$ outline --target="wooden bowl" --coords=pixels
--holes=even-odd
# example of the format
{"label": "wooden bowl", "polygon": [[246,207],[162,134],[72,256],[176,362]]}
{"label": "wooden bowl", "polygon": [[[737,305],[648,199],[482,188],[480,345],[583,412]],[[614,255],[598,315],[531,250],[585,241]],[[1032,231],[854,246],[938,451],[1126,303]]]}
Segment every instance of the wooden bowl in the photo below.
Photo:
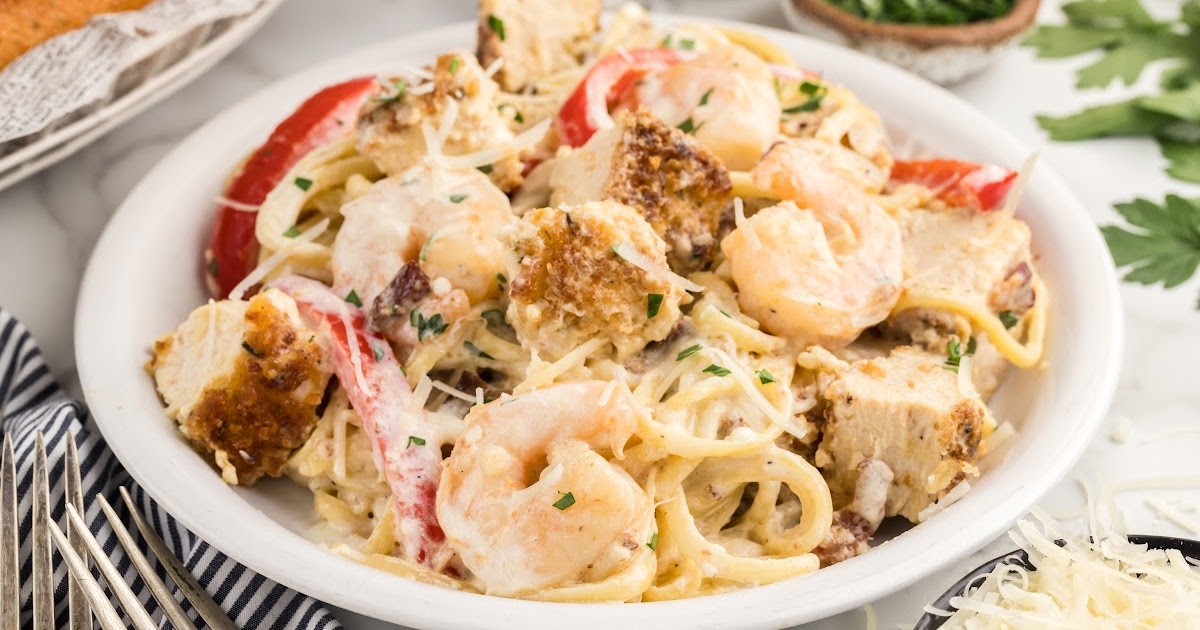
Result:
{"label": "wooden bowl", "polygon": [[950,26],[885,23],[868,20],[828,4],[825,0],[781,0],[784,12],[793,27],[800,32],[863,51],[943,85],[952,84],[985,68],[1003,51],[1010,47],[1034,23],[1040,0],[1016,0],[1012,11],[997,19]]}

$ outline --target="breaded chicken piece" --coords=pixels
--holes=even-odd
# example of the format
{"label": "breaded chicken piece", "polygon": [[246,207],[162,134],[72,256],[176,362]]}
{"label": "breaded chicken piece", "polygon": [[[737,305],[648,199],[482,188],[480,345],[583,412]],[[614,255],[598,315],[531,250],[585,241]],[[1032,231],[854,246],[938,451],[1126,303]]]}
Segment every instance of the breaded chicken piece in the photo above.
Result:
{"label": "breaded chicken piece", "polygon": [[[428,153],[421,124],[427,121],[436,131],[440,126],[451,102],[456,103],[457,113],[442,150],[443,155],[462,155],[510,143],[514,136],[504,115],[497,106],[498,87],[469,52],[456,51],[438,57],[433,71],[432,90],[426,84],[410,85],[403,79],[394,79],[393,86],[380,97],[367,102],[358,118],[358,149],[388,175],[396,175],[414,166]],[[519,186],[522,180],[523,164],[515,153],[491,165],[489,175],[497,186],[507,192]]]}
{"label": "breaded chicken piece", "polygon": [[665,124],[644,108],[618,115],[614,128],[597,132],[584,146],[558,159],[551,181],[553,203],[579,203],[592,199],[610,199],[637,208],[668,246],[668,261],[672,269],[682,274],[705,268],[712,261],[723,225],[728,228],[733,219],[728,211],[732,197],[732,187],[728,173],[717,158],[692,136]]}
{"label": "breaded chicken piece", "polygon": [[[530,211],[503,237],[510,249],[508,267],[510,280],[508,318],[523,344],[536,350],[543,359],[555,360],[595,337],[607,339],[616,348],[618,361],[632,356],[649,343],[667,338],[680,318],[679,304],[691,297],[659,273],[650,273],[617,253],[614,248],[624,251],[635,250],[666,271],[666,246],[636,209],[616,202],[600,200],[571,207],[550,207]],[[656,314],[649,318],[651,296],[662,296]]]}
{"label": "breaded chicken piece", "polygon": [[485,67],[497,59],[504,59],[496,77],[505,91],[516,92],[544,77],[580,65],[584,57],[593,47],[593,36],[600,30],[600,15],[604,5],[600,0],[479,0],[478,5],[478,57]]}
{"label": "breaded chicken piece", "polygon": [[212,454],[224,480],[231,484],[249,484],[264,476],[281,476],[291,453],[304,444],[318,421],[315,411],[323,397],[330,375],[323,348],[313,331],[301,322],[295,302],[278,290],[267,290],[248,301],[223,301],[199,307],[174,331],[157,339],[149,367],[169,415],[198,449]]}
{"label": "breaded chicken piece", "polygon": [[[1031,232],[1023,221],[998,213],[986,213],[964,208],[921,208],[895,216],[901,231],[904,254],[904,287],[908,290],[949,290],[958,296],[976,300],[996,313],[1006,312],[1016,320],[1012,331],[1019,336],[1024,327],[1022,317],[1035,303],[1033,258],[1030,250]],[[963,343],[974,334],[971,324],[963,317],[947,312],[928,309],[911,309],[891,314],[879,327],[885,335],[900,342],[917,344],[932,352],[945,355],[950,338],[956,337]],[[996,388],[1008,366],[1007,362],[984,337],[978,337],[973,374],[976,388],[986,400]]]}
{"label": "breaded chicken piece", "polygon": [[853,496],[860,462],[869,458],[880,460],[894,473],[884,509],[887,516],[900,515],[915,523],[919,513],[966,477],[979,474],[975,464],[982,454],[981,441],[984,429],[996,426],[990,412],[980,399],[965,397],[959,390],[956,373],[944,368],[944,357],[909,346],[895,348],[888,357],[854,362],[834,377],[824,391],[824,435],[815,460],[824,471],[836,505],[845,503]]}

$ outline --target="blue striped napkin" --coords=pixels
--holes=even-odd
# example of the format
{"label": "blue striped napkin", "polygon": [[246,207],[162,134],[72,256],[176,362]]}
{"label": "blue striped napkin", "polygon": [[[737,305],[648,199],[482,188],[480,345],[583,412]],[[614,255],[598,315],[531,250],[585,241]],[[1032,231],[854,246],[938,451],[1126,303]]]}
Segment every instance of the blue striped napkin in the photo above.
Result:
{"label": "blue striped napkin", "polygon": [[[179,525],[136,484],[107,446],[100,433],[86,428],[87,409],[82,403],[67,399],[49,371],[31,335],[15,318],[0,308],[0,428],[13,438],[16,457],[19,527],[21,573],[26,579],[31,572],[32,480],[36,431],[42,431],[46,438],[53,519],[65,528],[63,472],[67,441],[73,434],[78,450],[87,519],[97,539],[161,627],[171,627],[117,541],[93,497],[103,493],[127,525],[132,522],[117,489],[124,485],[159,535],[241,628],[272,629],[340,630],[341,625],[322,603],[251,572]],[[66,567],[55,550],[56,627],[68,628]],[[27,578],[22,586],[22,628],[32,625],[32,583]],[[188,602],[177,592],[176,597],[199,627],[204,627]],[[152,553],[145,553],[166,583],[173,584]]]}

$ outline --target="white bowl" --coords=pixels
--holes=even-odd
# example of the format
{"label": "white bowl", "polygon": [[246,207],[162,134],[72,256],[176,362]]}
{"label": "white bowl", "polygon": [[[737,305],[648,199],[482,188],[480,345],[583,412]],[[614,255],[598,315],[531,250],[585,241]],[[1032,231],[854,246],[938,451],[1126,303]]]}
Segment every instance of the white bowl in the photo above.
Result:
{"label": "white bowl", "polygon": [[[217,548],[272,579],[343,608],[416,628],[463,629],[481,625],[498,630],[569,626],[580,629],[621,627],[776,628],[822,618],[885,596],[974,551],[1003,532],[1069,470],[1093,436],[1114,391],[1122,345],[1121,314],[1113,265],[1098,232],[1079,202],[1043,164],[1032,175],[1018,214],[1031,225],[1040,268],[1053,295],[1048,367],[1013,373],[992,402],[998,418],[1016,423],[1021,432],[1002,459],[990,458],[972,493],[937,516],[857,558],[800,578],[706,598],[649,604],[552,604],[467,594],[402,579],[346,560],[305,539],[301,534],[315,521],[308,492],[286,481],[271,481],[248,488],[229,487],[187,444],[164,414],[150,377],[142,370],[155,337],[174,328],[206,298],[201,279],[201,254],[217,193],[230,167],[308,94],[330,82],[404,63],[416,65],[455,45],[470,47],[475,27],[464,24],[409,36],[353,53],[275,84],[214,118],[184,141],[146,176],[117,212],[97,246],[83,283],[76,320],[77,360],[87,401],[106,439],[133,477],[184,525]],[[1029,151],[977,110],[940,88],[864,55],[781,31],[736,25],[768,36],[812,69],[853,89],[894,127],[945,155],[1009,165],[1021,164]]]}

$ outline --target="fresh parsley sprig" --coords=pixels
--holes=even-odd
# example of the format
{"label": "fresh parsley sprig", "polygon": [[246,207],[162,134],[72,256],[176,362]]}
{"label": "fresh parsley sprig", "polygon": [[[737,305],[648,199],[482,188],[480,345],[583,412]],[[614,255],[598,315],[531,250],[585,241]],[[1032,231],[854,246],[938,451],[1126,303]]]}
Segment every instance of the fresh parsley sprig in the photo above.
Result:
{"label": "fresh parsley sprig", "polygon": [[1187,199],[1174,195],[1167,195],[1162,206],[1143,198],[1117,205],[1116,209],[1133,229],[1115,225],[1108,225],[1101,228],[1117,266],[1129,269],[1124,276],[1124,281],[1146,285],[1160,284],[1168,289],[1178,286],[1192,277],[1200,263],[1200,199]]}
{"label": "fresh parsley sprig", "polygon": [[1167,163],[1167,173],[1175,179],[1200,183],[1200,0],[1187,0],[1176,19],[1156,21],[1137,0],[1078,0],[1062,6],[1068,23],[1059,25],[1042,25],[1023,42],[1045,58],[1060,58],[1098,51],[1102,53],[1098,60],[1077,72],[1078,88],[1102,88],[1118,80],[1126,85],[1133,84],[1152,61],[1171,60],[1171,66],[1162,73],[1158,94],[1141,95],[1124,101],[1092,107],[1068,116],[1038,116],[1038,124],[1056,141],[1074,141],[1109,136],[1141,136],[1155,138]]}

